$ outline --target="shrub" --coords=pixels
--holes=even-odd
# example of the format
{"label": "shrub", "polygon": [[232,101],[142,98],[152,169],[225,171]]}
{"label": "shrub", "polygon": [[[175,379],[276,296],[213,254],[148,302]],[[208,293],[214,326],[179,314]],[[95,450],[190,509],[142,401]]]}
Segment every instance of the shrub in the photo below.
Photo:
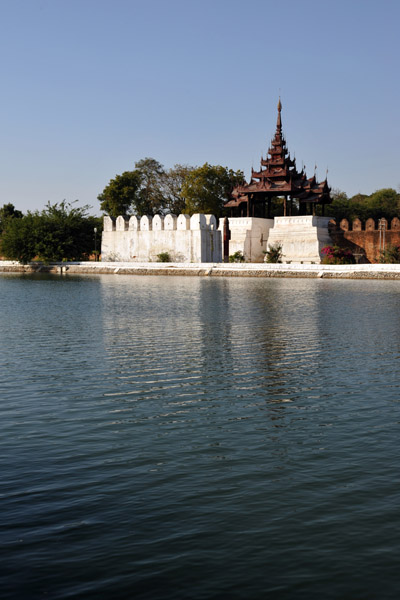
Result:
{"label": "shrub", "polygon": [[242,252],[240,251],[236,251],[236,252],[229,256],[229,262],[235,263],[244,262],[245,260],[245,258]]}
{"label": "shrub", "polygon": [[278,242],[275,244],[271,245],[267,251],[265,252],[265,256],[264,261],[268,263],[281,263],[282,261],[282,246],[283,245]]}
{"label": "shrub", "polygon": [[94,237],[94,226],[101,235],[102,223],[98,218],[87,214],[88,206],[80,207],[74,207],[74,203],[63,201],[52,205],[48,203],[45,209],[40,212],[29,212],[20,218],[8,218],[5,223],[5,227],[2,233],[1,252],[6,258],[26,263],[36,258],[46,263],[67,260],[76,260],[87,259],[93,253]]}
{"label": "shrub", "polygon": [[352,252],[349,250],[335,245],[333,246],[327,246],[322,248],[321,252],[323,256],[321,263],[324,264],[355,264],[355,259]]}
{"label": "shrub", "polygon": [[381,252],[379,260],[380,263],[384,263],[395,264],[400,263],[400,246],[389,245],[385,250]]}
{"label": "shrub", "polygon": [[162,252],[157,255],[158,261],[159,262],[171,262],[171,260],[169,252]]}

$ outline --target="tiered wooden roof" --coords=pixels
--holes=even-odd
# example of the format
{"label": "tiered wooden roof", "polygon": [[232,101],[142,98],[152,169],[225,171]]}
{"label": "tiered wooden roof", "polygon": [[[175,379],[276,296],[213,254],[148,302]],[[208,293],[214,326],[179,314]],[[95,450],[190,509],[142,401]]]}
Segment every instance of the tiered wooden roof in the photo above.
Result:
{"label": "tiered wooden roof", "polygon": [[300,207],[300,212],[305,212],[305,203],[324,205],[331,202],[330,189],[326,180],[319,183],[314,176],[308,179],[303,167],[298,173],[295,159],[290,157],[282,131],[282,124],[281,115],[282,105],[279,99],[277,122],[275,135],[271,142],[266,158],[262,158],[259,172],[252,169],[250,182],[238,186],[233,190],[231,198],[224,206],[233,209],[240,206],[242,214],[246,205],[247,216],[254,216],[254,206],[261,203],[270,205],[271,197],[285,197],[284,208],[286,214],[286,198],[298,200]]}

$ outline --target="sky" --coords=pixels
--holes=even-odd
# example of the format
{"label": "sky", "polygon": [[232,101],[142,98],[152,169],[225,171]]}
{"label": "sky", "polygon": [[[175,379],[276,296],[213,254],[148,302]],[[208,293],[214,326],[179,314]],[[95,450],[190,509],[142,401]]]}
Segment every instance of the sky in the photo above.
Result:
{"label": "sky", "polygon": [[135,162],[145,157],[154,157],[168,169],[177,163],[193,165],[217,164],[244,171],[246,179],[266,153],[275,130],[278,100],[281,96],[283,128],[289,149],[299,168],[304,164],[309,177],[317,164],[317,177],[324,180],[327,168],[329,186],[352,195],[400,185],[400,76],[399,0],[84,0],[0,0],[0,84],[0,206],[11,201],[20,211],[41,210],[48,202],[75,201],[92,206],[91,214],[100,214],[97,196],[115,175],[134,168]]}

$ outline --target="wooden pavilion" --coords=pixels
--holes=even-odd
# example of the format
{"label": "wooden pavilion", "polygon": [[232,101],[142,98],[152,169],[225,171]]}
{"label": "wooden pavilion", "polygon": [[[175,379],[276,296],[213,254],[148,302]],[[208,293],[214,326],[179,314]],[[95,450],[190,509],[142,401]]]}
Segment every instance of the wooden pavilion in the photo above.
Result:
{"label": "wooden pavilion", "polygon": [[262,156],[259,172],[252,169],[250,182],[235,187],[229,200],[225,203],[225,207],[231,209],[231,216],[265,217],[270,218],[271,212],[271,202],[273,197],[284,197],[284,216],[292,216],[293,201],[298,202],[298,214],[315,214],[316,205],[322,205],[322,216],[324,212],[324,207],[331,202],[330,189],[326,180],[320,183],[316,179],[315,174],[312,178],[307,178],[304,168],[298,173],[295,159],[290,157],[282,131],[282,124],[281,115],[282,105],[279,98],[276,131],[265,160]]}

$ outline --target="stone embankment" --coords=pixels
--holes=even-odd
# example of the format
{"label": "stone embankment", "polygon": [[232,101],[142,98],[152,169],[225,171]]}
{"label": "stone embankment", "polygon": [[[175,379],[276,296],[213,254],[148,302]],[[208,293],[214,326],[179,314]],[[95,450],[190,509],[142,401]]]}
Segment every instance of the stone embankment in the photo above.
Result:
{"label": "stone embankment", "polygon": [[35,262],[24,265],[14,261],[0,261],[0,273],[51,273],[64,275],[71,274],[113,274],[191,276],[238,277],[284,277],[317,278],[364,279],[400,279],[400,264],[323,265],[294,263],[288,264],[242,263],[145,263],[111,262],[65,262],[46,264]]}

